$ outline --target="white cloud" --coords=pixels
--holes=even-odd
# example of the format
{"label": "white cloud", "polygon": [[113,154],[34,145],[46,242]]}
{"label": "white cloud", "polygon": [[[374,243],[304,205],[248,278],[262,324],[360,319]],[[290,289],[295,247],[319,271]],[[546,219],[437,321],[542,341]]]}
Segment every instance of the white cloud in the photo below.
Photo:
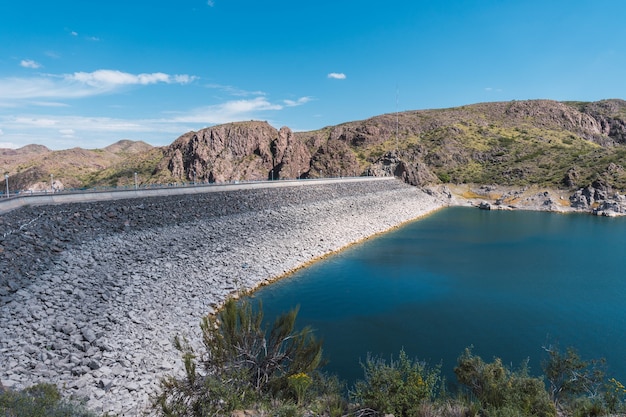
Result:
{"label": "white cloud", "polygon": [[304,96],[306,97],[302,97],[295,101],[293,100],[284,100],[285,105],[289,107],[293,107],[302,105],[307,103],[311,101],[313,97]]}
{"label": "white cloud", "polygon": [[9,149],[15,149],[19,148],[19,146],[13,143],[9,142],[0,142],[0,148]]}
{"label": "white cloud", "polygon": [[217,124],[258,118],[259,114],[263,112],[283,109],[283,105],[270,103],[265,97],[258,97],[250,100],[238,100],[228,101],[224,103],[204,107],[193,110],[183,115],[174,117],[172,121],[177,122],[207,124]]}
{"label": "white cloud", "polygon": [[184,132],[200,129],[211,125],[244,120],[259,119],[267,120],[266,113],[283,109],[283,105],[270,102],[264,96],[248,100],[235,100],[182,112],[172,113],[163,118],[145,119],[126,119],[103,117],[36,115],[0,116],[0,124],[4,130],[3,142],[15,144],[10,147],[18,147],[33,143],[43,144],[53,149],[65,149],[77,146],[85,148],[102,148],[122,138],[144,140],[152,144],[163,145],[169,144]]}
{"label": "white cloud", "polygon": [[24,125],[33,127],[46,128],[52,127],[58,124],[58,120],[51,118],[41,117],[31,117],[19,116],[14,119],[14,122],[18,125]]}
{"label": "white cloud", "polygon": [[36,69],[41,67],[41,64],[33,60],[27,59],[23,60],[21,60],[20,65],[25,68],[29,68]]}
{"label": "white cloud", "polygon": [[210,7],[214,7],[215,3],[213,0],[208,0],[207,3],[208,6]]}
{"label": "white cloud", "polygon": [[28,103],[39,107],[69,107],[69,105],[65,103],[56,102],[40,101],[33,101]]}
{"label": "white cloud", "polygon": [[74,31],[72,31],[69,33],[73,36],[78,36],[78,33]]}
{"label": "white cloud", "polygon": [[249,91],[237,88],[229,85],[215,84],[206,84],[205,87],[214,89],[218,89],[223,91],[233,96],[239,96],[243,97],[250,96],[264,96],[267,94],[262,91]]}
{"label": "white cloud", "polygon": [[97,42],[101,40],[99,38],[94,36],[90,36],[90,37],[85,38],[90,41],[94,41]]}
{"label": "white cloud", "polygon": [[0,79],[0,100],[18,100],[42,98],[76,98],[90,96],[98,92],[89,91],[94,89],[79,88],[76,84],[61,82],[52,77],[36,77],[34,78],[8,78]]}
{"label": "white cloud", "polygon": [[95,87],[129,85],[146,85],[160,83],[175,84],[187,84],[193,81],[196,77],[185,75],[171,75],[159,72],[155,73],[150,73],[134,74],[123,72],[116,70],[98,70],[90,73],[84,72],[77,72],[73,74],[64,75],[64,78],[69,81],[77,81],[84,84]]}
{"label": "white cloud", "polygon": [[[172,112],[167,112],[147,118],[129,116],[113,117],[92,117],[80,115],[80,109],[76,108],[76,115],[67,115],[67,110],[63,110],[63,114],[54,114],[56,107],[68,105],[55,101],[66,98],[84,98],[113,91],[130,86],[145,86],[157,84],[187,84],[198,78],[190,75],[172,75],[160,73],[133,74],[110,70],[101,70],[92,72],[80,72],[64,75],[43,75],[31,78],[0,79],[0,110],[4,105],[12,107],[9,115],[0,113],[0,125],[3,130],[2,141],[18,147],[33,143],[43,144],[53,149],[65,149],[77,146],[85,148],[105,147],[122,138],[141,140],[158,145],[168,145],[184,132],[200,129],[211,125],[246,120],[271,120],[273,115],[286,108],[303,105],[315,99],[309,96],[280,100],[271,100],[263,93],[240,90],[230,86],[212,85],[229,93],[252,97],[236,97],[231,100],[226,99],[215,104]],[[33,105],[41,107],[30,112],[17,112],[13,109]]]}
{"label": "white cloud", "polygon": [[109,145],[123,138],[142,140],[152,143],[157,139],[164,144],[169,144],[182,132],[188,131],[189,127],[182,124],[169,123],[156,120],[128,120],[105,117],[59,116],[46,115],[38,116],[25,115],[14,117],[0,115],[0,124],[4,129],[3,142],[10,143],[12,149],[34,143],[41,144],[53,149],[66,149],[78,146],[85,148],[101,148]]}
{"label": "white cloud", "polygon": [[329,73],[327,77],[331,79],[338,79],[342,80],[347,78],[345,74],[343,73],[338,73],[332,72],[334,73]]}
{"label": "white cloud", "polygon": [[93,72],[79,72],[59,76],[50,74],[31,78],[8,78],[0,79],[0,101],[5,100],[0,106],[5,106],[8,100],[22,100],[48,98],[58,99],[71,98],[82,98],[111,92],[124,86],[141,85],[148,85],[160,83],[173,84],[189,84],[198,78],[187,74],[171,75],[159,72],[153,73],[132,74],[115,70],[98,70]]}
{"label": "white cloud", "polygon": [[66,137],[73,137],[75,133],[76,132],[72,129],[60,129],[59,132],[60,133]]}
{"label": "white cloud", "polygon": [[184,74],[180,75],[174,75],[173,78],[173,82],[179,84],[187,84],[192,82],[196,80],[198,78],[197,77]]}
{"label": "white cloud", "polygon": [[0,136],[4,135],[4,133],[2,129],[0,129]]}

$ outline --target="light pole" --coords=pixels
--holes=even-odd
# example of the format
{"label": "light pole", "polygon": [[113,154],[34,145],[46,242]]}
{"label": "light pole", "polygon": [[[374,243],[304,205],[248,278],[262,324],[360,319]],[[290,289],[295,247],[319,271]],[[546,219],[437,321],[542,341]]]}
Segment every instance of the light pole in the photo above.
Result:
{"label": "light pole", "polygon": [[138,179],[137,174],[138,176],[137,172],[134,172],[134,176],[135,190],[139,189],[138,188]]}
{"label": "light pole", "polygon": [[51,190],[52,194],[54,191],[54,184],[53,186],[54,180],[54,175],[52,174],[50,174],[50,180]]}
{"label": "light pole", "polygon": [[5,176],[6,192],[7,197],[8,199],[10,195],[9,193],[9,189],[8,180],[9,176],[8,173],[5,173],[4,178]]}
{"label": "light pole", "polygon": [[272,182],[274,178],[273,175],[273,168],[270,172],[271,176],[271,180]]}

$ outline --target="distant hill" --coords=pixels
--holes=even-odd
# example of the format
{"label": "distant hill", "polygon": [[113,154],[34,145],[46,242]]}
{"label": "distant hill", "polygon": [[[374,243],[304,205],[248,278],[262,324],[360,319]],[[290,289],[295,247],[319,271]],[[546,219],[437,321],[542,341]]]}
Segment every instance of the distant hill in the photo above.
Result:
{"label": "distant hill", "polygon": [[14,190],[49,190],[53,181],[55,189],[80,188],[84,187],[122,185],[132,182],[133,173],[129,174],[131,178],[120,181],[120,176],[128,169],[134,171],[141,170],[142,174],[147,178],[151,177],[154,166],[146,170],[143,166],[157,154],[159,161],[162,156],[158,149],[144,142],[122,140],[103,149],[90,150],[79,148],[55,151],[39,145],[30,145],[17,149],[0,149],[0,162],[3,168],[10,176],[10,188]]}
{"label": "distant hill", "polygon": [[361,175],[395,175],[414,185],[449,183],[467,183],[523,186],[533,184],[574,190],[597,182],[622,191],[626,189],[626,100],[612,99],[595,102],[563,102],[539,100],[482,103],[446,109],[410,111],[383,115],[308,132],[292,132],[287,126],[278,130],[267,123],[254,121],[224,124],[184,134],[167,147],[153,147],[143,142],[121,141],[100,150],[75,149],[64,151],[51,151],[45,147],[32,145],[16,150],[0,149],[0,160],[21,189],[49,181],[50,173],[67,187],[85,187],[132,184],[134,172],[138,172],[141,183],[300,178]]}

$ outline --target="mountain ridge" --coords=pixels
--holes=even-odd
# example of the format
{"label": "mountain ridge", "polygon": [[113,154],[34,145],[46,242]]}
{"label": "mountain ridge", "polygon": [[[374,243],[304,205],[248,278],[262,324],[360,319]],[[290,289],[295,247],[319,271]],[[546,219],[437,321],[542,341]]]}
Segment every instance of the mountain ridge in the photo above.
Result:
{"label": "mountain ridge", "polygon": [[[140,173],[140,183],[211,182],[363,175],[394,175],[415,186],[452,183],[496,184],[510,186],[542,185],[573,190],[598,182],[617,190],[626,190],[626,100],[610,99],[592,102],[542,100],[479,103],[444,109],[416,110],[385,114],[358,121],[352,121],[307,132],[294,132],[287,127],[276,129],[266,122],[256,121],[236,122],[213,126],[183,134],[167,146],[154,147],[143,142],[119,141],[101,150],[80,150],[52,151],[40,145],[31,145],[15,150],[0,149],[0,159],[4,161],[17,189],[27,189],[35,183],[46,183],[51,173],[64,186],[81,187],[131,185],[134,172]],[[39,155],[25,162],[29,155]],[[7,163],[19,159],[20,164]]]}

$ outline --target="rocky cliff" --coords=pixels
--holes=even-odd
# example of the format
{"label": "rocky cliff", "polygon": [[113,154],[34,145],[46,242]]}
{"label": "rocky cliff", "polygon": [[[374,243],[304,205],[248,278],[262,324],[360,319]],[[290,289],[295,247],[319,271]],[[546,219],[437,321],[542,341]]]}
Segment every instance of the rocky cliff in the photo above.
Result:
{"label": "rocky cliff", "polygon": [[290,178],[295,178],[309,171],[311,156],[304,143],[296,139],[292,131],[285,127],[277,130],[265,122],[250,121],[221,125],[186,134],[180,137],[166,149],[164,158],[156,169],[156,176],[171,175],[175,179],[183,179],[187,181],[200,181],[217,182],[235,180],[260,180]]}

